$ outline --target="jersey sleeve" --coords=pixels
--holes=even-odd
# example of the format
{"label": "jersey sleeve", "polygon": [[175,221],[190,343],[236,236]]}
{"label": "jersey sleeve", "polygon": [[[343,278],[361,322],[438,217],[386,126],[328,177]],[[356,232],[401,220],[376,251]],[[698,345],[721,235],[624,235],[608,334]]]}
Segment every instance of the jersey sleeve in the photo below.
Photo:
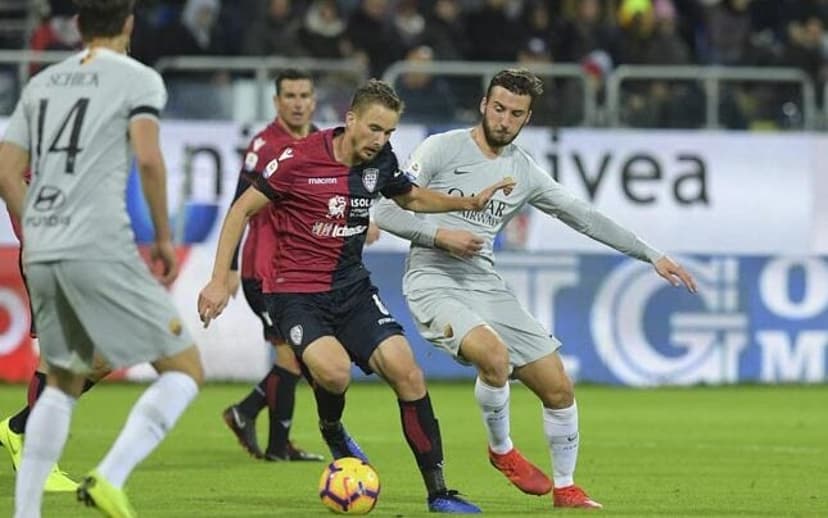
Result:
{"label": "jersey sleeve", "polygon": [[9,120],[3,140],[13,143],[27,150],[31,148],[31,107],[29,101],[29,90],[27,87],[21,96],[11,117]]}
{"label": "jersey sleeve", "polygon": [[272,201],[277,201],[282,197],[282,193],[286,192],[290,189],[293,178],[293,171],[300,160],[296,155],[296,150],[291,144],[276,150],[271,145],[266,145],[257,152],[251,150],[245,155],[244,175],[254,187],[265,195]]}
{"label": "jersey sleeve", "polygon": [[129,86],[130,90],[127,101],[128,115],[129,120],[141,117],[148,117],[158,119],[167,101],[167,94],[165,86],[161,77],[156,71],[143,66]]}
{"label": "jersey sleeve", "polygon": [[[398,206],[393,200],[380,200],[375,209],[374,215],[376,222],[381,229],[421,246],[428,247],[433,247],[438,229],[437,224],[427,221],[424,217],[405,210]],[[411,182],[420,187],[427,187],[438,165],[437,151],[434,138],[428,138],[416,148],[402,169],[404,175],[409,178]]]}
{"label": "jersey sleeve", "polygon": [[[238,176],[236,188],[232,202],[235,203],[241,196],[251,185],[250,177],[246,174],[244,161]],[[231,262],[231,270],[238,271],[241,242],[240,240],[235,249]],[[248,154],[252,152],[252,143],[250,144],[245,154],[245,161]]]}
{"label": "jersey sleeve", "polygon": [[402,169],[419,187],[427,187],[431,179],[437,172],[443,159],[442,146],[439,138],[432,136],[427,138],[414,150]]}
{"label": "jersey sleeve", "polygon": [[410,192],[414,185],[412,179],[400,169],[396,155],[389,147],[385,161],[382,167],[386,169],[390,175],[380,191],[383,196],[387,198],[392,198]]}
{"label": "jersey sleeve", "polygon": [[600,212],[587,202],[575,196],[543,171],[533,160],[529,159],[529,177],[532,184],[532,191],[527,201],[539,210],[556,217],[573,229],[624,254],[646,262],[654,262],[663,256],[662,252],[652,247],[631,231],[623,227]]}

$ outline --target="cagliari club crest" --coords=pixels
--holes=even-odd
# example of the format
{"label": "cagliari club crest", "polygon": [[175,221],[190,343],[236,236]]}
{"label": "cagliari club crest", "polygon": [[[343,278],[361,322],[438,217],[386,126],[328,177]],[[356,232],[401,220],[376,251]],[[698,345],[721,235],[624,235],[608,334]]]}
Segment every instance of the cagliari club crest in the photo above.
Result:
{"label": "cagliari club crest", "polygon": [[303,329],[302,325],[298,324],[292,327],[289,332],[290,338],[294,345],[301,345],[302,340],[303,336]]}
{"label": "cagliari club crest", "polygon": [[373,193],[376,188],[379,174],[379,170],[376,168],[367,168],[362,171],[362,182],[364,186],[368,192]]}

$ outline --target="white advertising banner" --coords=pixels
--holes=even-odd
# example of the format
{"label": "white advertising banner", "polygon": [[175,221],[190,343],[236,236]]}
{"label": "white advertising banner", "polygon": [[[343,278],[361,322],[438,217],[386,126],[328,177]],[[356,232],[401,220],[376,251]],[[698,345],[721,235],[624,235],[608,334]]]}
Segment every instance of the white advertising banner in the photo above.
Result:
{"label": "white advertising banner", "polygon": [[[745,268],[755,268],[748,256],[757,255],[769,257],[798,255],[809,256],[828,253],[828,207],[817,204],[828,197],[828,172],[817,158],[828,150],[828,137],[818,134],[757,134],[753,133],[568,130],[557,133],[544,129],[526,128],[519,141],[566,187],[667,253],[739,256]],[[163,121],[161,142],[169,172],[169,202],[177,237],[186,248],[180,276],[171,294],[201,349],[210,379],[252,379],[266,372],[269,353],[261,334],[261,326],[241,296],[232,300],[224,315],[205,330],[200,327],[195,305],[197,293],[209,277],[220,224],[234,193],[242,150],[255,129],[232,122]],[[591,259],[582,253],[607,250],[542,213],[532,213],[522,245],[526,250],[551,252],[535,257],[539,264],[514,273],[519,276],[556,265],[552,256],[573,253],[587,264],[581,281],[602,278],[610,259]],[[368,251],[370,265],[384,298],[398,297],[403,254],[374,254],[376,251],[405,251],[406,243],[386,235]],[[778,339],[777,358],[791,358],[790,379],[799,381],[806,360],[828,351],[821,342],[799,354],[793,335]],[[392,139],[402,162],[428,132],[422,126],[401,126]],[[128,206],[138,237],[146,237],[147,215],[140,208],[140,190],[133,181],[127,191]],[[0,216],[0,247],[5,246],[4,265],[11,275],[15,269],[14,238],[4,214]],[[604,331],[592,333],[585,328],[556,330],[574,343],[594,341],[598,351]],[[570,303],[575,315],[589,315],[600,292],[596,286],[588,285],[589,295]],[[597,357],[574,357],[585,380],[610,381],[603,371],[591,371]],[[573,273],[555,271],[526,285],[553,285],[551,278],[574,283]],[[418,353],[433,372],[440,372],[427,345],[419,343]],[[821,284],[810,281],[796,289],[819,295]],[[649,383],[663,374],[658,371],[643,381],[615,376],[624,383]],[[547,318],[550,299],[534,309],[540,318]],[[775,378],[750,371],[733,379]],[[131,370],[127,376],[140,378],[148,374],[146,366]],[[807,380],[824,378],[824,370],[807,375]],[[573,316],[562,319],[557,325],[570,321],[587,325]],[[401,300],[395,307],[401,318],[406,310]],[[385,272],[381,268],[392,264],[395,269]],[[606,343],[627,344],[613,338]],[[6,123],[0,119],[0,135]],[[762,334],[757,343],[768,342]],[[448,369],[447,377],[459,374]]]}
{"label": "white advertising banner", "polygon": [[[740,254],[811,253],[814,203],[818,196],[814,189],[816,143],[824,137],[804,134],[774,134],[674,131],[663,132],[633,131],[567,130],[556,134],[546,131],[527,132],[520,141],[563,185],[613,219],[634,231],[653,245],[671,253],[735,253]],[[604,247],[537,213],[530,217],[527,250],[602,251]]]}

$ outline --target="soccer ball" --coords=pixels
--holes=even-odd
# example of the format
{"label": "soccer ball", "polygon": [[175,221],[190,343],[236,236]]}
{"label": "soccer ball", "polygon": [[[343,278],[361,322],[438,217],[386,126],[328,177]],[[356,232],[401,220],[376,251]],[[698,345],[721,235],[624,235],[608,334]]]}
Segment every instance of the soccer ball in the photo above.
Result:
{"label": "soccer ball", "polygon": [[324,505],[334,512],[340,514],[366,514],[372,510],[376,504],[380,490],[380,482],[376,471],[367,463],[357,458],[351,457],[344,457],[331,462],[323,471],[319,484],[319,495]]}

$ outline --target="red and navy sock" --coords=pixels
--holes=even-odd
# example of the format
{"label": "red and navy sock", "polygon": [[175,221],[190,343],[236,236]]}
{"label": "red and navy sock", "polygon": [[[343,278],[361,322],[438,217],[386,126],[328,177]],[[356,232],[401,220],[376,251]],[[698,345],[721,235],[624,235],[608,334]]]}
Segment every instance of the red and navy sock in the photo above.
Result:
{"label": "red and navy sock", "polygon": [[317,405],[317,411],[319,418],[321,427],[324,428],[329,425],[338,427],[344,411],[345,403],[345,393],[339,394],[335,394],[328,391],[318,385],[314,385],[314,394]]}
{"label": "red and navy sock", "polygon": [[275,382],[273,378],[278,377],[277,367],[276,364],[241,402],[236,406],[241,413],[250,418],[255,418],[259,413],[263,409],[267,406],[267,394],[268,386],[273,386]]}
{"label": "red and navy sock", "polygon": [[[27,405],[16,414],[10,418],[9,425],[10,429],[16,434],[20,434],[24,433],[26,424],[32,407],[42,393],[46,386],[46,374],[36,370],[30,381],[27,394]],[[95,385],[94,380],[86,379],[82,392],[85,393]]]}
{"label": "red and navy sock", "polygon": [[404,401],[398,400],[403,431],[410,448],[413,452],[430,496],[446,490],[443,472],[443,455],[441,435],[438,421],[435,416],[428,393],[422,398],[415,401]]}
{"label": "red and navy sock", "polygon": [[275,364],[271,371],[265,389],[266,401],[269,413],[269,421],[270,425],[268,446],[266,452],[282,456],[286,451],[295,404],[295,394],[296,386],[299,376]]}

